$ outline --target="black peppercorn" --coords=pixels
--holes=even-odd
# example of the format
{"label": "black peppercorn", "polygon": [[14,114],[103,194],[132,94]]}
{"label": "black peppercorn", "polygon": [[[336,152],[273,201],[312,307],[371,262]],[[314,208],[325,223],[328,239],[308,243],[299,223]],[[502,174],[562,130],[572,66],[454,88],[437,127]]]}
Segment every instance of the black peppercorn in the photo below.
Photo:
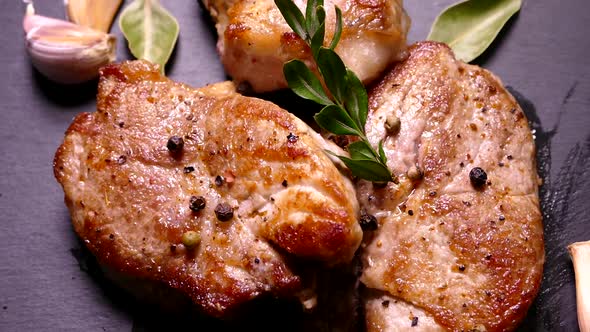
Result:
{"label": "black peppercorn", "polygon": [[476,188],[480,188],[486,184],[487,180],[487,175],[485,171],[481,168],[479,167],[475,167],[473,168],[472,168],[469,174],[470,180],[472,185]]}
{"label": "black peppercorn", "polygon": [[359,222],[361,227],[363,231],[374,231],[378,229],[378,225],[376,217],[363,211],[361,214],[360,220]]}
{"label": "black peppercorn", "polygon": [[181,152],[184,146],[184,142],[183,138],[175,135],[170,137],[166,145],[169,151],[175,153]]}
{"label": "black peppercorn", "polygon": [[411,326],[413,327],[418,325],[418,318],[419,317],[416,316],[412,317],[412,319]]}
{"label": "black peppercorn", "polygon": [[282,184],[283,187],[287,187],[288,185],[288,184],[287,180],[283,180],[281,184]]}
{"label": "black peppercorn", "polygon": [[215,181],[214,181],[216,186],[222,186],[225,180],[223,176],[217,175],[215,179]]}
{"label": "black peppercorn", "polygon": [[192,211],[197,212],[204,209],[206,205],[206,201],[204,197],[202,196],[191,196],[190,201],[189,207]]}
{"label": "black peppercorn", "polygon": [[184,167],[184,173],[187,174],[192,172],[196,169],[192,166],[186,166],[188,167]]}
{"label": "black peppercorn", "polygon": [[228,221],[233,218],[233,209],[229,204],[225,203],[220,203],[215,207],[214,211],[216,216],[219,221]]}
{"label": "black peppercorn", "polygon": [[287,139],[289,143],[293,143],[297,142],[297,141],[299,137],[299,136],[292,134],[294,133],[289,133],[289,136],[288,134]]}

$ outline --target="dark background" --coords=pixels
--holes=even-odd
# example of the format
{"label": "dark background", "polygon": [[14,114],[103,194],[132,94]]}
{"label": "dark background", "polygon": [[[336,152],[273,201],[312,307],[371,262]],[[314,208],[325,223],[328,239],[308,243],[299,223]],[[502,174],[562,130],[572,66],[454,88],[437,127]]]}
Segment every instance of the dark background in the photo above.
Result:
{"label": "dark background", "polygon": [[[39,75],[32,67],[26,54],[22,24],[24,5],[18,0],[3,0],[0,5],[0,14],[3,30],[0,36],[0,76],[5,80],[0,91],[0,322],[0,331],[139,331],[160,329],[152,324],[154,312],[132,301],[104,280],[73,233],[61,189],[53,177],[52,164],[53,155],[74,115],[95,109],[96,82],[68,87],[52,84]],[[523,326],[524,330],[553,331],[577,331],[573,269],[566,248],[569,243],[589,239],[590,151],[590,3],[586,0],[524,0],[521,12],[510,21],[491,48],[475,62],[497,74],[521,102],[536,132],[540,172],[545,182],[541,194],[544,216],[547,259],[542,289]],[[167,71],[170,78],[198,86],[227,79],[215,51],[216,37],[208,18],[196,0],[163,0],[163,4],[177,17],[181,28],[179,42]],[[436,15],[453,0],[429,1],[406,0],[405,5],[412,19],[410,42],[424,39]],[[36,6],[38,14],[59,18],[65,17],[61,0],[37,1]],[[112,31],[118,38],[118,60],[130,58],[116,23]],[[197,331],[204,326],[188,326]],[[268,318],[261,314],[261,322]]]}

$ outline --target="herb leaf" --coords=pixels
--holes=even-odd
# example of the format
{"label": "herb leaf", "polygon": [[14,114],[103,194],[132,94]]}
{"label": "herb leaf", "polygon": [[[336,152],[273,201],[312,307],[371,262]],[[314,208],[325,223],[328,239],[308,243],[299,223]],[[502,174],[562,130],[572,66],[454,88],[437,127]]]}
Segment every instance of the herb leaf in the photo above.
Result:
{"label": "herb leaf", "polygon": [[350,144],[349,144],[347,148],[349,152],[352,159],[371,159],[375,158],[373,149],[368,145],[366,141],[357,141]]}
{"label": "herb leaf", "polygon": [[342,104],[346,91],[347,72],[344,64],[338,55],[332,50],[321,46],[316,60],[318,67],[326,85],[338,103]]}
{"label": "herb leaf", "polygon": [[353,159],[341,156],[337,156],[351,171],[353,175],[370,181],[379,182],[386,182],[393,181],[392,175],[387,167],[383,164],[373,159]]}
{"label": "herb leaf", "polygon": [[358,136],[362,135],[362,131],[351,118],[347,112],[338,105],[329,105],[324,107],[321,111],[314,116],[315,121],[319,126],[328,131],[338,135],[353,135]]}
{"label": "herb leaf", "polygon": [[309,38],[307,32],[306,25],[306,21],[303,15],[299,9],[292,0],[275,0],[275,3],[287,23],[296,34],[307,42]]}
{"label": "herb leaf", "polygon": [[324,1],[322,0],[308,0],[306,6],[306,12],[304,20],[305,24],[305,28],[307,32],[311,32],[313,36],[319,25],[316,13],[316,7],[318,6],[318,2]]}
{"label": "herb leaf", "polygon": [[438,16],[432,26],[427,39],[446,43],[452,48],[457,58],[463,61],[468,62],[472,61],[484,52],[496,37],[509,18],[519,11],[521,6],[522,0],[497,0],[493,1],[485,0],[467,0],[448,7]]}
{"label": "herb leaf", "polygon": [[381,161],[385,164],[386,164],[387,160],[387,158],[384,151],[383,146],[383,141],[380,141],[379,144],[379,157]]}
{"label": "herb leaf", "polygon": [[340,9],[341,8],[335,7],[336,17],[336,25],[335,32],[333,36],[332,40],[329,46],[330,49],[334,50],[338,43],[340,39],[342,31],[342,13]]}
{"label": "herb leaf", "polygon": [[321,22],[321,23],[318,29],[313,36],[311,40],[311,47],[314,58],[318,59],[320,47],[321,48],[322,48],[325,32],[325,22]]}
{"label": "herb leaf", "polygon": [[307,3],[305,24],[306,30],[309,36],[314,36],[320,27],[320,26],[325,20],[325,12],[323,8],[323,0],[309,0]]}
{"label": "herb leaf", "polygon": [[346,108],[349,110],[351,116],[360,128],[364,128],[366,123],[368,108],[368,98],[367,93],[361,81],[351,70],[347,69],[347,80],[348,82],[345,103]]}
{"label": "herb leaf", "polygon": [[178,22],[167,10],[163,8],[157,0],[135,0],[123,10],[119,20],[119,24],[120,28],[128,42],[129,49],[134,56],[139,59],[144,59],[160,65],[160,69],[163,73],[165,65],[169,58],[175,46],[179,32]]}
{"label": "herb leaf", "polygon": [[283,65],[283,72],[290,88],[298,95],[303,98],[314,101],[317,103],[324,105],[334,104],[327,96],[324,91],[321,82],[309,68],[300,60],[292,60]]}

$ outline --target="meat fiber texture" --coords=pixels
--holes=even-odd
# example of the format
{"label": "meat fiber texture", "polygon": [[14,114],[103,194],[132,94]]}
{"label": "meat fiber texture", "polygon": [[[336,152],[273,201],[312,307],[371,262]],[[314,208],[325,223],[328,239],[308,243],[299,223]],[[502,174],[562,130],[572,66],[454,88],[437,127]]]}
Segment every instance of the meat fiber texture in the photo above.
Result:
{"label": "meat fiber texture", "polygon": [[[537,293],[541,282],[544,259],[542,219],[539,204],[534,142],[527,120],[515,99],[507,92],[498,78],[488,71],[456,60],[451,50],[445,45],[431,42],[422,42],[410,47],[408,58],[397,65],[370,93],[370,109],[366,129],[369,140],[375,145],[382,140],[389,167],[401,179],[399,184],[390,183],[384,187],[361,181],[357,186],[361,207],[378,219],[379,229],[365,236],[361,282],[368,288],[364,296],[367,331],[473,331],[505,331],[515,329],[526,313]],[[481,167],[487,174],[487,182],[480,187],[471,183],[470,172],[475,167]],[[398,117],[402,123],[399,132],[387,132],[385,122]],[[415,165],[422,174],[413,170],[411,179],[406,172]]]}
{"label": "meat fiber texture", "polygon": [[[217,47],[227,73],[238,83],[246,82],[256,92],[266,92],[288,87],[283,74],[283,64],[292,59],[301,59],[314,69],[311,51],[302,39],[294,33],[283,18],[273,0],[202,0],[215,21],[218,35]],[[410,24],[410,20],[403,8],[401,0],[329,0],[324,2],[326,13],[326,34],[324,44],[328,45],[333,36],[336,22],[335,5],[342,9],[343,28],[340,41],[335,50],[346,64],[365,83],[378,79],[388,66],[401,58],[406,47],[406,37]],[[294,0],[295,4],[305,13],[306,1]]]}
{"label": "meat fiber texture", "polygon": [[[62,185],[74,228],[90,250],[112,275],[124,276],[129,280],[142,280],[173,289],[190,298],[197,307],[214,316],[224,316],[240,305],[264,294],[280,297],[304,296],[309,306],[313,306],[313,297],[297,268],[304,260],[328,266],[349,262],[362,239],[362,232],[358,223],[359,208],[352,183],[341,174],[324,150],[330,147],[302,121],[272,103],[238,95],[231,83],[222,83],[198,89],[174,82],[161,75],[157,66],[140,60],[106,67],[101,70],[96,113],[81,113],[75,118],[55,156],[54,165],[55,176]],[[193,247],[184,246],[182,236],[188,230],[200,234],[200,243]],[[231,220],[218,217],[215,211],[218,204],[226,204],[234,211]],[[194,211],[190,208],[191,196],[202,196],[206,203],[202,210]],[[173,135],[184,140],[183,149],[172,151],[166,146]]]}

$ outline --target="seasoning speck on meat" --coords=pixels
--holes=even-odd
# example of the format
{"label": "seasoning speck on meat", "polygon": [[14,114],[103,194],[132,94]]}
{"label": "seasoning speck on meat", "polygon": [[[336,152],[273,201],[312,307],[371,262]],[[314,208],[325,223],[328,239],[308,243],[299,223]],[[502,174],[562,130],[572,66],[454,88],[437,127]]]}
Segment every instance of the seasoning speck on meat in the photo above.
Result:
{"label": "seasoning speck on meat", "polygon": [[206,199],[202,196],[191,196],[190,201],[189,207],[192,211],[196,212],[200,211],[204,209],[206,205]]}
{"label": "seasoning speck on meat", "polygon": [[194,231],[188,231],[182,234],[182,242],[185,246],[189,248],[193,248],[199,244],[201,240],[200,234]]}
{"label": "seasoning speck on meat", "polygon": [[421,169],[417,165],[413,165],[408,169],[407,174],[408,178],[409,178],[414,181],[420,180],[423,176],[423,173]]}
{"label": "seasoning speck on meat", "polygon": [[470,170],[469,176],[471,183],[475,188],[480,188],[484,186],[487,182],[488,177],[486,173],[482,168],[478,167],[475,167]]}
{"label": "seasoning speck on meat", "polygon": [[360,218],[360,224],[361,228],[365,231],[374,231],[378,229],[378,225],[376,217],[367,213],[363,211]]}
{"label": "seasoning speck on meat", "polygon": [[400,119],[396,116],[392,114],[391,114],[387,116],[384,126],[385,126],[385,129],[389,135],[395,135],[399,132],[401,127],[401,123]]}
{"label": "seasoning speck on meat", "polygon": [[289,135],[287,137],[288,142],[291,143],[296,143],[299,137],[298,136],[293,134],[294,133],[289,133]]}
{"label": "seasoning speck on meat", "polygon": [[168,140],[166,147],[170,152],[175,153],[181,152],[184,146],[184,140],[182,137],[176,136],[171,136]]}
{"label": "seasoning speck on meat", "polygon": [[223,222],[231,220],[233,218],[234,214],[233,208],[228,204],[226,203],[219,203],[215,208],[214,212],[218,220]]}

